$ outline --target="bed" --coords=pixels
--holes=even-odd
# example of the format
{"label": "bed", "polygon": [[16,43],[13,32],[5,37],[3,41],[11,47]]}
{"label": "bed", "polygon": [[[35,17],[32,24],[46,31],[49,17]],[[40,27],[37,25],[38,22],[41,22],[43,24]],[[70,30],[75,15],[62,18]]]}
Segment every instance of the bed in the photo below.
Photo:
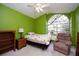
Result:
{"label": "bed", "polygon": [[44,49],[45,49],[49,46],[51,39],[50,41],[51,36],[47,34],[39,34],[33,33],[30,33],[24,37],[27,38],[27,42],[32,45],[40,47]]}

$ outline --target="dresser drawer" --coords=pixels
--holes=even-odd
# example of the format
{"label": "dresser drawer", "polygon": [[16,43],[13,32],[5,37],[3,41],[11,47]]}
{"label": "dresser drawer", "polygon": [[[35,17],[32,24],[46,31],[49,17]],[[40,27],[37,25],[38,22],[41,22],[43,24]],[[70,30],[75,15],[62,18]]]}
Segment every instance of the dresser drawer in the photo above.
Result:
{"label": "dresser drawer", "polygon": [[26,40],[24,39],[19,39],[21,40],[17,43],[20,45],[26,44]]}
{"label": "dresser drawer", "polygon": [[10,45],[14,43],[13,40],[7,40],[9,41],[4,41],[0,42],[0,48],[2,48],[2,47]]}

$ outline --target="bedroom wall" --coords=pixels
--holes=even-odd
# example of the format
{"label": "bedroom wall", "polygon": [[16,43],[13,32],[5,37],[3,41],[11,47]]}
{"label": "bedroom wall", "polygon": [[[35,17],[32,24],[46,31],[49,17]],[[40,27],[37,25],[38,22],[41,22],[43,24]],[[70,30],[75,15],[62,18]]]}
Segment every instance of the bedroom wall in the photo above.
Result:
{"label": "bedroom wall", "polygon": [[35,32],[39,34],[46,34],[47,32],[47,26],[46,21],[47,23],[46,16],[47,15],[43,15],[41,16],[36,19],[35,20]]}
{"label": "bedroom wall", "polygon": [[72,32],[72,38],[71,36],[72,40],[72,44],[75,48],[77,45],[77,32],[79,32],[79,25],[78,27],[79,23],[79,7],[72,12],[70,14],[72,22],[72,30],[71,34]]}
{"label": "bedroom wall", "polygon": [[79,23],[79,6],[76,11],[76,20],[77,32],[79,32],[79,25],[78,27]]}
{"label": "bedroom wall", "polygon": [[71,14],[72,26],[71,36],[73,37],[71,37],[72,41],[72,45],[76,47],[76,23],[75,12],[72,12]]}
{"label": "bedroom wall", "polygon": [[30,32],[34,31],[34,21],[31,17],[27,16],[25,16],[25,15],[18,12],[5,6],[1,4],[0,5],[0,30],[16,30],[16,38],[19,38],[19,36],[18,30],[20,27],[24,28],[24,34],[28,33],[26,32]]}
{"label": "bedroom wall", "polygon": [[[79,32],[79,6],[76,10],[76,18],[75,16],[76,20],[76,25],[75,23],[76,27],[76,41],[77,43],[77,32]],[[76,45],[77,45],[78,44],[76,44]]]}

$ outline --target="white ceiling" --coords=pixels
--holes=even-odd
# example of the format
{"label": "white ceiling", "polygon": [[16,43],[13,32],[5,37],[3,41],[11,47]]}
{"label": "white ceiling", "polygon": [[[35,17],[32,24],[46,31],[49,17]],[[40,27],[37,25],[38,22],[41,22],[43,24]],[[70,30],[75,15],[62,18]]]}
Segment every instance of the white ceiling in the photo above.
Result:
{"label": "white ceiling", "polygon": [[[31,4],[31,3],[3,3],[3,5],[5,5],[11,8],[16,10],[16,11],[20,12],[33,18],[36,18],[46,13],[68,13],[76,9],[79,5],[78,3],[50,3],[50,6],[45,8],[44,8],[44,12],[37,13],[33,7],[28,7],[29,4]],[[32,4],[33,4],[33,3]]]}

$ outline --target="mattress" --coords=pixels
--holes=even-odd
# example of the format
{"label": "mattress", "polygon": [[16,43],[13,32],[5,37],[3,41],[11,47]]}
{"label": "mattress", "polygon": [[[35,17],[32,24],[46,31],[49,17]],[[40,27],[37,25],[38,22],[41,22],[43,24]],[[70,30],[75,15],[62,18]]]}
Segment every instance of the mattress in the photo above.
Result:
{"label": "mattress", "polygon": [[36,35],[26,35],[25,38],[27,38],[28,41],[30,41],[42,44],[49,45],[50,41],[50,36],[45,34],[46,35],[42,35],[38,34]]}

